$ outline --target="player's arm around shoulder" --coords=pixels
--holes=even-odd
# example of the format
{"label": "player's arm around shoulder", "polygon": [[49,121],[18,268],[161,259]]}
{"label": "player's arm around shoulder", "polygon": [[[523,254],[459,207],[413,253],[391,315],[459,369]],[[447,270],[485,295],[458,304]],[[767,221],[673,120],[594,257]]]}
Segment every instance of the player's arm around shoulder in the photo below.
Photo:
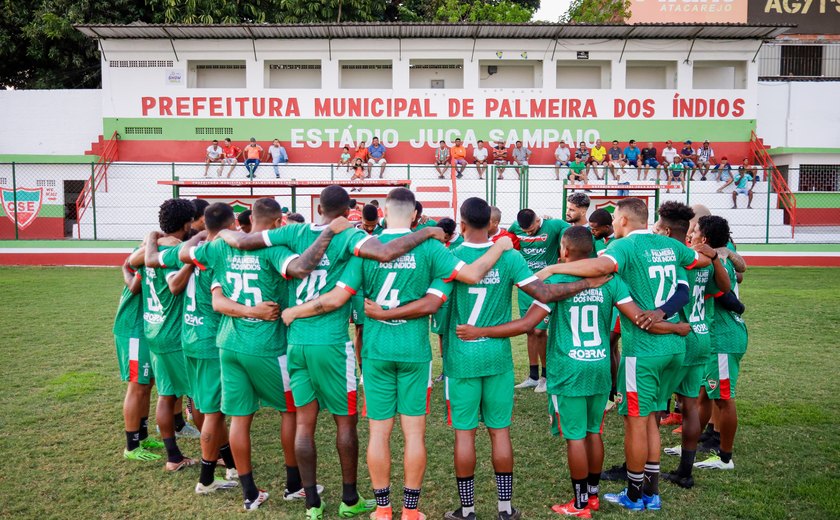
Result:
{"label": "player's arm around shoulder", "polygon": [[480,257],[471,263],[464,266],[459,270],[455,278],[460,282],[468,284],[475,284],[482,280],[484,277],[500,259],[505,252],[513,250],[513,242],[508,236],[502,236]]}
{"label": "player's arm around shoulder", "polygon": [[262,301],[252,307],[240,304],[225,296],[220,285],[214,284],[212,288],[212,303],[214,311],[230,317],[259,319],[265,321],[276,321],[280,315],[280,308],[276,302],[268,301]]}
{"label": "player's arm around shoulder", "polygon": [[[611,273],[597,276],[583,277],[579,280],[570,282],[547,284],[535,276],[529,283],[519,286],[523,291],[530,296],[544,303],[551,303],[567,299],[585,290],[599,287],[611,279]],[[589,259],[563,264],[555,264],[558,266],[563,266],[570,265],[582,262],[594,261],[599,259]]]}
{"label": "player's arm around shoulder", "polygon": [[469,341],[484,337],[495,338],[508,338],[524,334],[533,329],[547,317],[551,311],[551,307],[537,300],[535,300],[528,309],[525,316],[510,322],[490,327],[478,327],[467,324],[458,324],[456,328],[456,333],[459,338],[464,341]]}
{"label": "player's arm around shoulder", "polygon": [[285,324],[289,325],[297,319],[301,319],[326,314],[342,307],[352,297],[352,293],[341,287],[337,286],[328,292],[302,304],[287,308],[283,310],[281,316]]}
{"label": "player's arm around shoulder", "polygon": [[427,227],[391,241],[383,243],[374,237],[368,237],[359,244],[355,253],[357,256],[382,262],[386,262],[391,261],[405,254],[413,249],[426,240],[432,238],[441,242],[445,242],[445,238],[443,230],[437,227]]}

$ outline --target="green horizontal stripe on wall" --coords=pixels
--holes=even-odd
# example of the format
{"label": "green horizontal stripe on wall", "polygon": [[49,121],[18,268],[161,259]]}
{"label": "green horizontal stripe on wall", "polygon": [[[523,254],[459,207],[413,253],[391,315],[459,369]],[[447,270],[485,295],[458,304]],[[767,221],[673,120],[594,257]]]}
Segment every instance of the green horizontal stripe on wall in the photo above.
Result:
{"label": "green horizontal stripe on wall", "polygon": [[840,208],[840,193],[820,192],[799,192],[795,194],[797,203],[797,208]]}
{"label": "green horizontal stripe on wall", "polygon": [[[44,217],[53,218],[59,217],[64,218],[64,205],[48,204],[50,205],[43,205],[40,209],[38,214],[38,218]],[[5,218],[6,215],[1,205],[0,208],[0,216]]]}

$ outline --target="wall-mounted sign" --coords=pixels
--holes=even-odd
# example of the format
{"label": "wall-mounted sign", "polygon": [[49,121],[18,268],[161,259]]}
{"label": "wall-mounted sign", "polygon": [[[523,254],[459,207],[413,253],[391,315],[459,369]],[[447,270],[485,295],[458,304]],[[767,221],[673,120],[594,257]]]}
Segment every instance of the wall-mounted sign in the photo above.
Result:
{"label": "wall-mounted sign", "polygon": [[[630,23],[747,23],[748,3],[763,3],[764,0],[754,0],[750,2],[746,0],[631,0],[630,13],[631,11]],[[797,2],[800,0],[777,0],[787,2]],[[801,0],[808,3],[813,0]]]}
{"label": "wall-mounted sign", "polygon": [[840,0],[755,0],[750,2],[748,20],[750,24],[795,24],[798,26],[788,30],[787,34],[840,34]]}
{"label": "wall-mounted sign", "polygon": [[576,56],[578,60],[588,60],[589,58],[589,52],[587,51],[577,51]]}
{"label": "wall-mounted sign", "polygon": [[185,74],[183,70],[175,69],[171,69],[166,71],[166,85],[179,85],[183,84]]}

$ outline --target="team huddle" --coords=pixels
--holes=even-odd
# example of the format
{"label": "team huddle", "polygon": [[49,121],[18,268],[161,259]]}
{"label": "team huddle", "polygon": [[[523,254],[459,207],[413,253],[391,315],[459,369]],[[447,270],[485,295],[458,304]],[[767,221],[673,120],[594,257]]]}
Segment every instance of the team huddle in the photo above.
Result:
{"label": "team huddle", "polygon": [[[454,466],[460,506],[444,514],[446,520],[475,520],[475,434],[481,421],[489,432],[498,497],[498,520],[519,519],[523,513],[513,506],[513,449],[510,435],[515,386],[510,337],[527,333],[531,374],[520,386],[546,392],[553,433],[565,436],[574,499],[551,508],[559,514],[588,518],[598,510],[604,451],[601,435],[608,401],[613,401],[624,418],[626,489],[602,498],[628,510],[660,510],[660,418],[675,393],[682,415],[682,445],[665,451],[680,456],[679,467],[662,477],[684,488],[694,486],[693,467],[730,469],[737,418],[734,400],[741,358],[746,351],[747,335],[737,294],[736,266],[743,272],[743,262],[731,246],[727,221],[675,202],[663,203],[652,232],[648,231],[648,206],[639,198],[620,199],[613,215],[598,209],[587,218],[588,196],[572,193],[566,220],[543,218],[524,208],[509,231],[498,228],[500,213],[480,198],[467,198],[460,207],[460,235],[440,227],[418,226],[417,203],[411,190],[397,187],[387,195],[382,222],[355,227],[347,220],[351,199],[346,190],[333,184],[320,194],[321,225],[285,223],[280,205],[271,197],[253,203],[249,232],[236,231],[234,211],[222,202],[198,207],[186,199],[168,199],[160,207],[160,230],[152,230],[123,266],[125,285],[113,327],[122,379],[129,383],[124,406],[127,460],[154,461],[163,457],[153,451],[165,449],[166,470],[178,471],[196,463],[181,453],[176,441],[185,427],[179,399],[189,397],[201,444],[199,495],[241,486],[246,511],[256,510],[269,496],[257,486],[251,463],[251,424],[260,406],[282,412],[281,441],[286,473],[284,500],[303,500],[308,520],[323,519],[325,506],[316,472],[315,432],[320,409],[333,414],[343,487],[337,515],[345,519],[365,514],[376,520],[392,519],[390,439],[397,415],[404,438],[402,520],[426,518],[418,509],[426,463],[425,431],[433,381],[430,329],[441,337],[447,420],[455,431]],[[358,454],[357,422],[360,410],[371,423],[367,459],[374,499],[364,499],[357,490]],[[155,418],[163,442],[149,436],[147,421],[152,383],[159,394]],[[717,455],[694,462],[703,427]],[[347,328],[352,314],[357,327],[358,354]],[[511,318],[515,286],[521,318]],[[225,478],[215,476],[219,465],[225,466]]]}

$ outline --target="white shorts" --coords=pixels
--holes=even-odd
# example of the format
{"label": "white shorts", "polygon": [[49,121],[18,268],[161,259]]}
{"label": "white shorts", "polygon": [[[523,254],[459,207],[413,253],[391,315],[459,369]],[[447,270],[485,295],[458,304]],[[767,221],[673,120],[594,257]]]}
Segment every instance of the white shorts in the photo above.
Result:
{"label": "white shorts", "polygon": [[386,160],[384,158],[376,159],[372,158],[367,161],[371,165],[384,165],[386,164]]}
{"label": "white shorts", "polygon": [[223,164],[237,164],[237,159],[235,158],[225,158],[222,160]]}
{"label": "white shorts", "polygon": [[735,188],[735,192],[742,195],[748,195],[749,193],[749,189],[747,188]]}

